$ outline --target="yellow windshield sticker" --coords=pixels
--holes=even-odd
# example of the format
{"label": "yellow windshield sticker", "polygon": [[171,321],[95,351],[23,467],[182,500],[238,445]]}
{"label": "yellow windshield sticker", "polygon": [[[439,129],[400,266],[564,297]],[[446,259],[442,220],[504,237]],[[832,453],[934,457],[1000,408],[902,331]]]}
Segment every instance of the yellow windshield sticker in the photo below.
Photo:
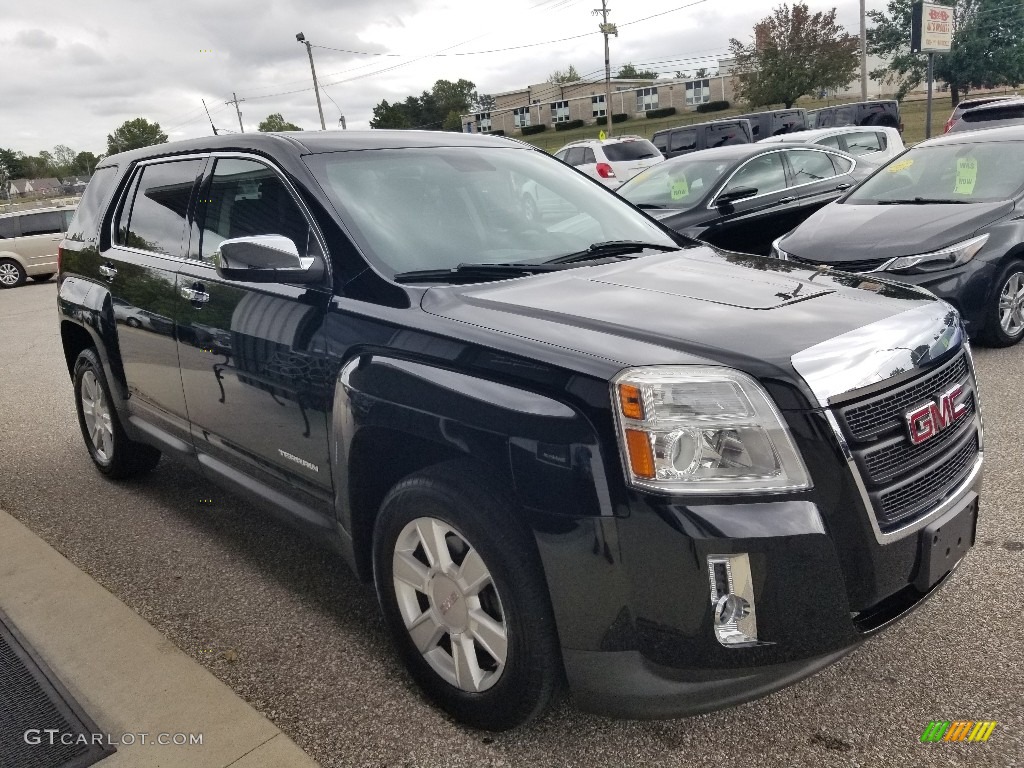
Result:
{"label": "yellow windshield sticker", "polygon": [[976,159],[968,157],[962,157],[957,159],[957,172],[953,194],[969,195],[973,194],[977,179],[977,163]]}
{"label": "yellow windshield sticker", "polygon": [[685,177],[671,179],[671,200],[680,200],[688,196],[689,192],[689,186]]}
{"label": "yellow windshield sticker", "polygon": [[914,164],[914,160],[909,158],[894,162],[886,169],[891,173],[897,173],[909,168]]}

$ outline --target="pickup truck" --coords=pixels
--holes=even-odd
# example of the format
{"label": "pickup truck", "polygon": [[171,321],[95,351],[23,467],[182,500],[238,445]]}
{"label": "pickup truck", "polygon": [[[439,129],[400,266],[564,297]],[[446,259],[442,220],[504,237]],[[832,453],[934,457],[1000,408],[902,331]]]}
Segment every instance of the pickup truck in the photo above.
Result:
{"label": "pickup truck", "polygon": [[[971,353],[956,311],[924,290],[867,276],[718,250],[674,233],[585,175],[518,141],[483,135],[402,131],[227,135],[160,145],[103,158],[96,170],[59,252],[59,326],[84,442],[98,471],[117,481],[154,469],[163,454],[279,514],[337,552],[376,592],[397,653],[427,695],[452,716],[475,727],[504,730],[537,717],[566,686],[580,708],[621,717],[671,717],[702,712],[757,698],[823,668],[917,606],[945,582],[974,543],[983,458],[983,430]],[[525,183],[562,202],[540,217],[527,215],[520,202]],[[918,631],[946,632],[937,613]]]}

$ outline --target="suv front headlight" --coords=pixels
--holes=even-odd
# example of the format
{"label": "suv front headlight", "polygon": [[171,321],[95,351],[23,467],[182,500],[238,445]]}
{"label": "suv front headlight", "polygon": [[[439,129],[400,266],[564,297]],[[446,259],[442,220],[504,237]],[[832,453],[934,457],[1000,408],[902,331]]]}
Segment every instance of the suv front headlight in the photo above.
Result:
{"label": "suv front headlight", "polygon": [[885,271],[928,272],[952,268],[969,262],[981,249],[989,238],[988,233],[956,244],[943,249],[923,254],[897,258],[885,266]]}
{"label": "suv front headlight", "polygon": [[648,490],[692,494],[719,494],[787,492],[811,488],[808,473],[778,411],[762,387],[748,375],[728,368],[678,366],[661,366],[625,369],[612,380],[612,396],[627,479],[631,485]]}

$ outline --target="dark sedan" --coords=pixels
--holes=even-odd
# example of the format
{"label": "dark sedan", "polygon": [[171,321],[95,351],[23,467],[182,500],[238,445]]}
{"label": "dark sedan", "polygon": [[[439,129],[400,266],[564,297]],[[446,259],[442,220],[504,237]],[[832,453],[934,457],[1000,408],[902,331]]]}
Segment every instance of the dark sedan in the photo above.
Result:
{"label": "dark sedan", "polygon": [[728,250],[767,255],[774,239],[794,228],[821,207],[834,200],[878,166],[838,151],[817,147],[750,144],[716,148],[665,161],[639,174],[618,189],[617,193],[675,230]]}
{"label": "dark sedan", "polygon": [[777,242],[773,254],[790,260],[826,265],[852,272],[875,272],[927,288],[959,309],[970,335],[997,346],[1009,346],[1024,338],[1024,180],[1024,125],[973,132],[952,133],[923,143],[894,159],[842,200],[817,213]]}

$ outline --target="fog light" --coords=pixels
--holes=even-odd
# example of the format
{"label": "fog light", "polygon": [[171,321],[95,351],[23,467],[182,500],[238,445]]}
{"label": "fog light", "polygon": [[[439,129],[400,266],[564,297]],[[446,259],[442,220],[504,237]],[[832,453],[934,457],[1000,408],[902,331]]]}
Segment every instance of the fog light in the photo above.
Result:
{"label": "fog light", "polygon": [[742,553],[730,555],[711,555],[707,558],[711,601],[714,615],[714,628],[718,641],[725,646],[737,646],[758,644],[754,596],[748,554]]}

